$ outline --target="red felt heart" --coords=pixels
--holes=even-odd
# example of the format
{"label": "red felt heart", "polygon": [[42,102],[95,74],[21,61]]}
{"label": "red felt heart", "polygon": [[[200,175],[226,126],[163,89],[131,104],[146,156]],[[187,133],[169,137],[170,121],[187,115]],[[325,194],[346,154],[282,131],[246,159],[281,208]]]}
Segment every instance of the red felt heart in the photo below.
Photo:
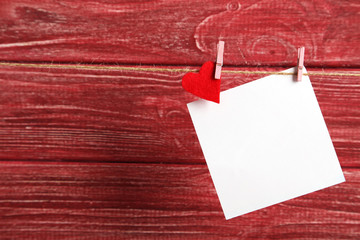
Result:
{"label": "red felt heart", "polygon": [[187,73],[182,79],[182,85],[185,90],[201,98],[218,103],[219,103],[220,99],[220,85],[221,79],[214,79],[215,67],[215,62],[209,61],[203,64],[201,68],[199,73]]}

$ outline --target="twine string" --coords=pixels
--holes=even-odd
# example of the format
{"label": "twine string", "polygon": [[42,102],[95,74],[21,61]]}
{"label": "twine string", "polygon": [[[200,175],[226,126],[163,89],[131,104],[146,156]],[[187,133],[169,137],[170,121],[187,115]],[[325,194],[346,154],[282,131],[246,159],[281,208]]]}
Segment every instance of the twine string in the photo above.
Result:
{"label": "twine string", "polygon": [[[0,66],[17,67],[39,68],[62,69],[99,70],[112,70],[127,71],[150,72],[175,72],[179,73],[186,72],[197,72],[197,69],[181,68],[174,68],[144,67],[117,66],[94,66],[79,64],[75,65],[49,64],[20,63],[0,62]],[[296,75],[296,73],[277,72],[271,71],[252,71],[230,70],[222,70],[222,73],[245,74],[252,74],[256,75],[257,74],[261,75],[265,74],[274,75]],[[349,73],[331,72],[313,72],[309,73],[305,73],[302,75],[313,76],[359,76],[360,78],[360,73],[354,72]]]}

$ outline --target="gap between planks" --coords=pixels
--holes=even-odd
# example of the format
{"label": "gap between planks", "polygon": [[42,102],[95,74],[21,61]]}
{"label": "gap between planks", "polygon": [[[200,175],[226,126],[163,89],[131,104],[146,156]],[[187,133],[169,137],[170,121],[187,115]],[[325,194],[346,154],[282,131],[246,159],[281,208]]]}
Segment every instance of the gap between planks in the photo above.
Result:
{"label": "gap between planks", "polygon": [[[0,165],[10,165],[14,164],[29,165],[37,165],[41,166],[52,165],[72,165],[77,166],[92,165],[96,165],[101,166],[99,165],[118,166],[122,165],[124,166],[128,165],[129,166],[140,166],[138,165],[155,166],[180,167],[189,166],[207,166],[204,158],[204,163],[192,163],[186,162],[182,163],[176,162],[177,163],[165,162],[129,162],[107,161],[90,161],[68,160],[55,161],[49,160],[41,160],[37,159],[31,160],[32,159],[26,160],[20,160],[14,159],[16,160],[0,160]],[[341,166],[342,169],[351,170],[356,170],[360,169],[360,167],[348,166]]]}
{"label": "gap between planks", "polygon": [[[117,65],[113,66],[109,65],[100,65],[82,64],[84,63],[76,64],[40,63],[7,62],[0,62],[0,66],[9,67],[39,68],[58,69],[62,69],[67,70],[71,69],[78,70],[107,70],[124,71],[147,72],[179,72],[177,73],[195,72],[199,71],[199,67],[185,66],[181,68],[181,66],[177,66],[175,67],[170,65],[166,66],[158,65],[135,65],[131,66],[125,65]],[[287,73],[276,71],[253,71],[245,70],[247,71],[237,70],[229,70],[223,69],[222,72],[225,73],[240,74],[263,75],[267,74],[272,75],[296,75],[296,73]],[[313,76],[349,76],[360,77],[360,72],[357,71],[353,72],[322,72],[324,71],[315,72],[311,72],[305,73],[302,75]],[[231,68],[231,66],[226,66],[223,68]],[[322,68],[323,71],[326,68]]]}

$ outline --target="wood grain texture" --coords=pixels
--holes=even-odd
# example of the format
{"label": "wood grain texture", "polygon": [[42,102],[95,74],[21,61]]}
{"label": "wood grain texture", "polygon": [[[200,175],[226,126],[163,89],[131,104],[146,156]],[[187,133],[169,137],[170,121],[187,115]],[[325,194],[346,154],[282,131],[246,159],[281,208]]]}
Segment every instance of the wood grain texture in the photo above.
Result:
{"label": "wood grain texture", "polygon": [[[338,76],[310,76],[313,86],[346,178],[347,182],[226,221],[223,214],[185,103],[198,99],[181,89],[181,79],[184,73],[148,72],[91,69],[54,69],[46,67],[12,67],[0,66],[0,239],[360,239],[360,77]],[[116,64],[146,64],[151,68],[153,64],[170,65],[200,65],[206,61],[215,59],[217,41],[226,41],[224,61],[227,70],[279,70],[296,65],[297,47],[306,46],[305,65],[310,72],[360,72],[360,5],[358,0],[307,0],[299,1],[269,0],[223,1],[217,0],[169,1],[63,0],[0,0],[0,61],[44,63],[88,63],[93,67]],[[222,77],[222,91],[265,76],[226,73]]]}
{"label": "wood grain texture", "polygon": [[131,239],[250,239],[254,238],[303,239],[360,239],[360,172],[352,169],[344,170],[347,182],[233,219],[226,221],[224,217],[206,165],[186,166],[182,165],[136,164],[77,164],[9,162],[3,162],[0,169],[0,234],[2,239],[12,239],[17,237],[63,239],[97,239],[102,238]]}
{"label": "wood grain texture", "polygon": [[[181,86],[181,79],[184,73],[144,72],[105,70],[85,70],[7,67],[1,66],[0,71],[0,159],[7,160],[90,161],[153,163],[169,163],[188,164],[205,163],[186,105],[197,98],[183,90]],[[312,76],[311,79],[322,111],[342,166],[353,167],[360,167],[360,84],[359,77]],[[223,74],[222,91],[262,77],[257,75],[231,74]],[[327,72],[336,71],[341,72],[340,68],[323,70],[309,69],[310,72],[323,71]]]}
{"label": "wood grain texture", "polygon": [[126,63],[200,65],[205,61],[215,59],[217,41],[225,40],[225,65],[238,65],[256,66],[263,65],[290,66],[296,64],[297,47],[306,46],[305,63],[308,67],[322,66],[335,67],[345,66],[360,67],[360,3],[355,0],[321,0],[287,1],[271,0],[223,1],[217,0],[205,2],[201,0],[180,2],[175,0],[167,1],[135,1],[95,0],[75,1],[65,0],[61,1],[45,0],[0,0],[0,60],[25,61],[98,62]]}

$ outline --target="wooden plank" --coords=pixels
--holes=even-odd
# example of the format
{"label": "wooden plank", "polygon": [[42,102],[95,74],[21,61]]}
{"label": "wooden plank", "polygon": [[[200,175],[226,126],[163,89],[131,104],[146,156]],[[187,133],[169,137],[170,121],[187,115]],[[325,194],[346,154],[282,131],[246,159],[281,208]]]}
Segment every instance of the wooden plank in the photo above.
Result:
{"label": "wooden plank", "polygon": [[[108,70],[33,68],[0,66],[0,159],[23,160],[103,161],[114,162],[194,163],[205,163],[187,108],[186,103],[198,99],[181,88],[181,79],[184,73],[148,72]],[[329,76],[312,76],[311,79],[333,141],[342,166],[353,167],[360,167],[360,84],[359,77]],[[251,75],[223,73],[222,86],[223,90],[260,78],[263,75]],[[341,69],[309,69],[313,72],[341,72]],[[235,68],[239,70],[252,70],[249,68]],[[252,69],[253,70],[273,70],[275,69]]]}
{"label": "wooden plank", "polygon": [[37,239],[47,237],[73,239],[93,239],[117,237],[121,239],[229,239],[250,238],[305,239],[359,239],[360,235],[360,169],[348,169],[344,171],[347,182],[270,207],[226,221],[223,214],[206,165],[187,166],[183,165],[133,164],[85,164],[2,162],[0,169],[0,235],[5,239],[22,238],[33,238]]}
{"label": "wooden plank", "polygon": [[208,60],[215,59],[217,41],[225,40],[225,65],[242,65],[253,66],[266,65],[287,66],[296,64],[297,46],[306,46],[305,64],[309,66],[347,66],[360,67],[360,51],[358,47],[360,36],[360,5],[355,1],[328,0],[283,1],[274,0],[258,1],[206,1],[198,0],[181,2],[173,0],[169,1],[138,1],[134,2],[95,0],[76,1],[66,0],[62,1],[42,0],[20,0],[6,1],[2,0],[0,12],[0,60],[28,61],[98,62],[155,64],[153,63],[170,64],[199,65]]}

